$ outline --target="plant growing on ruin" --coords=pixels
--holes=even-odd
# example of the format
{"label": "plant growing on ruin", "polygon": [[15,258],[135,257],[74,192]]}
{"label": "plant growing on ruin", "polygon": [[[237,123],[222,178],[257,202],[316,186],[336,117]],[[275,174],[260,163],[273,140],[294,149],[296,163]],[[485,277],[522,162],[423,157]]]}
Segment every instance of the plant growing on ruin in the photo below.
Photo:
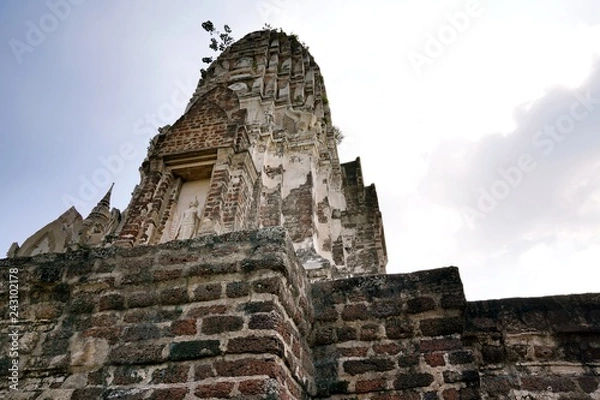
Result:
{"label": "plant growing on ruin", "polygon": [[332,129],[334,135],[334,139],[335,139],[337,145],[340,145],[342,142],[345,136],[344,135],[340,128],[336,126],[333,126]]}
{"label": "plant growing on ruin", "polygon": [[[202,23],[201,25],[204,30],[209,33],[211,37],[210,40],[209,48],[214,51],[218,53],[223,51],[227,49],[235,40],[231,34],[232,31],[228,24],[223,25],[223,32],[216,29],[212,21],[209,20]],[[206,64],[210,64],[214,61],[214,57],[203,57],[202,62]],[[206,69],[202,68],[201,71],[201,75],[203,79],[205,78],[207,73]]]}

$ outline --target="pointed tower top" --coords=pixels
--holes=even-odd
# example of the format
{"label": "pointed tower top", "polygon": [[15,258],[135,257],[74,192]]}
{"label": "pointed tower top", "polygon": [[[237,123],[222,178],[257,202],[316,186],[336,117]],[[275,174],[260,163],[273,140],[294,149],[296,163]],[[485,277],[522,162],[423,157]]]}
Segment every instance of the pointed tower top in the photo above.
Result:
{"label": "pointed tower top", "polygon": [[110,201],[112,192],[114,185],[114,181],[105,195],[100,201],[99,203],[108,204],[106,205],[110,206]]}
{"label": "pointed tower top", "polygon": [[86,219],[87,220],[91,219],[98,216],[106,217],[107,218],[110,214],[110,202],[113,186],[114,188],[114,181],[108,191],[98,203],[92,210]]}

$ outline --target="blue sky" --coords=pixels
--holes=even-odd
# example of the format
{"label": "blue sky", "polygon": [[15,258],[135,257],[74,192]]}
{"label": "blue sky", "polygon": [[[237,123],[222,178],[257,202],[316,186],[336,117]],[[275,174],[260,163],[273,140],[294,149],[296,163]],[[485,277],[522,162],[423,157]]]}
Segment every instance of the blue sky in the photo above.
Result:
{"label": "blue sky", "polygon": [[72,0],[14,1],[0,2],[0,118],[2,122],[0,183],[4,190],[0,218],[0,250],[6,251],[13,241],[21,242],[74,203],[84,217],[114,181],[113,204],[123,211],[139,178],[138,169],[155,129],[178,119],[198,80],[202,57],[210,54],[207,36],[199,24],[210,18],[216,25],[229,24],[236,39],[266,23],[297,34],[308,46],[324,74],[333,120],[347,136],[339,151],[343,162],[361,156],[366,182],[377,184],[389,252],[388,272],[397,273],[453,265],[460,267],[468,299],[600,291],[596,274],[600,250],[600,105],[593,99],[600,98],[599,50],[600,36],[600,5],[593,0],[564,2],[472,1],[304,1],[276,0],[244,1]]}

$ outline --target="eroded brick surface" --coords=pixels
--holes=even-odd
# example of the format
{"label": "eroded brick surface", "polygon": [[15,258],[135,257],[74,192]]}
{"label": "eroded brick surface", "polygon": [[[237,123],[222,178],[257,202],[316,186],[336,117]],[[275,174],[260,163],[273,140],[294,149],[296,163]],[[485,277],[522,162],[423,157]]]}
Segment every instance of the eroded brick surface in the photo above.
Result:
{"label": "eroded brick surface", "polygon": [[[456,267],[398,275],[376,275],[310,283],[284,228],[268,228],[139,248],[70,253],[51,256],[56,265],[82,265],[81,275],[44,272],[56,269],[38,266],[48,263],[48,256],[0,260],[0,268],[19,268],[22,319],[20,392],[17,398],[85,399],[90,398],[175,399],[200,398],[369,399],[459,400],[464,399],[599,399],[600,379],[594,372],[600,358],[600,295],[565,296],[537,299],[516,299],[466,303]],[[7,346],[8,325],[5,319],[1,326],[0,344]],[[1,395],[12,395],[4,379],[0,384]],[[87,269],[86,265],[111,265],[111,269]],[[10,359],[3,355],[0,364],[7,367]],[[132,268],[144,278],[132,276]]]}
{"label": "eroded brick surface", "polygon": [[[482,391],[491,399],[515,396],[525,399],[534,398],[591,399],[600,398],[599,379],[593,368],[587,366],[600,365],[600,312],[600,295],[595,294],[525,299],[512,299],[474,302],[467,305],[467,321],[464,341],[474,350],[474,355],[479,365]],[[459,353],[454,356],[464,360],[464,355]]]}
{"label": "eroded brick surface", "polygon": [[[39,397],[64,399],[121,398],[157,399],[209,398],[248,395],[257,396],[278,395],[301,399],[314,391],[314,371],[312,355],[307,339],[312,328],[313,310],[307,278],[295,255],[287,234],[281,227],[265,230],[244,232],[135,249],[114,249],[110,253],[76,252],[60,255],[55,260],[57,267],[66,262],[93,264],[99,259],[114,266],[109,272],[84,269],[80,276],[55,274],[41,288],[35,274],[46,256],[39,256],[21,264],[20,259],[0,260],[0,268],[19,268],[21,283],[22,328],[25,333],[21,340],[19,398]],[[170,287],[162,279],[143,281],[131,278],[131,257],[137,265],[143,265],[147,276],[176,278],[186,277]],[[37,313],[26,311],[54,304],[57,311],[40,323]],[[93,282],[112,281],[109,294],[89,291]],[[8,320],[0,323],[1,343],[7,346]],[[0,384],[0,395],[11,393],[4,378]],[[212,265],[214,272],[207,274],[198,265]],[[0,364],[8,367],[10,360],[3,355]],[[226,377],[227,382],[215,382],[214,377]],[[53,296],[59,290],[72,295]]]}

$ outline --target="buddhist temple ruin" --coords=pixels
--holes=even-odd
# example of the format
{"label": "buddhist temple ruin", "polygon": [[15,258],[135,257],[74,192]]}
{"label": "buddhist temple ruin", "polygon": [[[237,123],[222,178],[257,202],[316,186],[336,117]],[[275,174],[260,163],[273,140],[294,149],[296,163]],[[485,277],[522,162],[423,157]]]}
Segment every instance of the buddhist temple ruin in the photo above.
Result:
{"label": "buddhist temple ruin", "polygon": [[140,168],[140,180],[128,206],[122,212],[110,206],[112,186],[85,219],[73,207],[20,244],[14,243],[0,265],[5,277],[0,303],[8,313],[0,322],[0,371],[0,398],[48,400],[128,399],[413,400],[529,399],[562,400],[600,399],[600,294],[467,302],[456,266],[404,274],[386,274],[387,257],[382,218],[374,185],[364,186],[360,160],[339,163],[336,134],[320,69],[306,47],[295,36],[269,29],[251,33],[231,45],[211,64],[197,86],[182,117],[157,131]]}

